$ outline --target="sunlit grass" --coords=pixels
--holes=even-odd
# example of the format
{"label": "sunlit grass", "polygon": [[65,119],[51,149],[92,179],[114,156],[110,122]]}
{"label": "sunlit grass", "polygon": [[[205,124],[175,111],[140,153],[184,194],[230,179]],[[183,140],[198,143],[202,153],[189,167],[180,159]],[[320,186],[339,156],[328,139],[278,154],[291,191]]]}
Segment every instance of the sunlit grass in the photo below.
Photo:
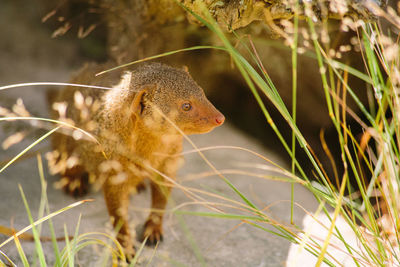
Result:
{"label": "sunlit grass", "polygon": [[[343,246],[356,265],[361,256],[368,265],[384,266],[389,262],[399,264],[397,256],[398,242],[390,242],[387,235],[381,236],[386,230],[397,238],[399,185],[398,170],[399,159],[398,110],[399,104],[397,90],[399,72],[398,68],[398,48],[395,40],[388,43],[377,23],[364,23],[358,30],[360,44],[368,73],[364,73],[333,59],[329,56],[321,42],[312,18],[306,18],[314,48],[313,52],[320,70],[327,108],[333,125],[336,130],[341,150],[341,157],[345,172],[339,174],[341,181],[337,188],[331,183],[332,179],[327,175],[296,125],[295,111],[290,115],[278,92],[259,61],[255,60],[253,64],[259,67],[259,72],[238,52],[218,26],[205,8],[202,15],[191,13],[220,38],[255,97],[268,123],[275,131],[292,159],[292,172],[295,168],[307,182],[311,179],[305,175],[300,164],[296,161],[293,140],[297,140],[311,162],[322,186],[308,183],[305,184],[321,203],[322,211],[329,215],[324,203],[329,203],[334,209],[327,237],[320,247],[315,248],[312,244],[299,240],[303,246],[310,250],[318,259],[316,264],[320,266],[323,260],[330,265],[328,258],[333,259],[329,252],[330,237],[335,236],[342,240]],[[346,94],[354,100],[360,110],[367,119],[367,123],[362,124],[366,133],[372,136],[371,141],[375,143],[379,154],[375,155],[375,161],[370,161],[375,152],[369,144],[361,146],[360,141],[354,137],[347,125],[347,112],[354,117],[354,113],[346,105]],[[275,125],[257,91],[256,86],[278,110],[293,130],[292,149],[288,145]],[[368,109],[347,82],[347,74],[353,75],[373,86],[373,94],[376,98],[377,112]],[[340,229],[335,228],[335,222],[339,216],[344,218],[365,250],[364,255],[360,255],[358,248],[351,247],[341,235]],[[296,97],[296,56],[292,54],[293,74],[293,102]],[[385,57],[388,46],[397,52],[389,59]],[[370,199],[379,197],[384,200],[375,208]],[[392,226],[386,229],[381,220],[391,221]],[[246,196],[239,195],[252,209],[258,209],[246,200]],[[350,179],[355,179],[358,186],[355,190],[350,183]],[[368,166],[368,172],[362,171],[361,164]],[[361,234],[362,229],[369,231],[369,235]],[[361,196],[353,200],[353,193],[357,193]],[[292,51],[295,55],[296,44],[292,44]],[[388,113],[393,115],[390,119],[386,118]],[[365,184],[365,179],[370,180],[370,184]],[[257,58],[256,51],[251,57]],[[361,199],[362,205],[357,205]],[[361,225],[355,222],[361,220]],[[340,88],[343,92],[339,96]],[[346,189],[349,195],[345,196]]]}
{"label": "sunlit grass", "polygon": [[[74,236],[70,236],[65,225],[65,233],[64,237],[57,237],[54,228],[53,223],[51,219],[56,216],[64,216],[67,211],[92,200],[89,199],[76,202],[54,212],[50,212],[46,191],[47,183],[44,177],[42,162],[40,155],[37,156],[40,180],[42,189],[41,200],[39,208],[39,219],[34,220],[32,212],[21,185],[19,185],[20,192],[26,209],[30,225],[19,231],[3,227],[2,233],[13,231],[13,235],[0,244],[0,250],[3,257],[7,262],[0,261],[0,265],[5,264],[12,266],[17,266],[7,255],[3,250],[6,245],[12,241],[14,241],[17,250],[20,257],[19,261],[25,266],[37,265],[42,266],[47,266],[50,264],[46,260],[45,254],[50,252],[48,251],[44,252],[42,243],[50,241],[53,243],[53,252],[55,256],[54,266],[74,266],[75,258],[80,250],[89,246],[97,245],[104,248],[105,255],[110,253],[114,266],[119,263],[122,264],[127,261],[122,248],[113,236],[105,233],[91,232],[79,234],[79,226],[81,219],[78,220],[78,224],[75,228]],[[35,250],[35,255],[29,255],[34,257],[29,261],[24,250],[23,242],[31,242],[26,240],[31,238],[25,233],[30,230],[33,232],[33,239]],[[48,222],[51,234],[50,239],[41,235],[39,230],[44,222]],[[60,250],[60,241],[65,242],[65,248]],[[103,264],[107,264],[107,258],[105,258]],[[139,258],[141,250],[136,254]],[[22,237],[23,241],[22,244],[19,237]],[[39,258],[36,264],[36,258]]]}

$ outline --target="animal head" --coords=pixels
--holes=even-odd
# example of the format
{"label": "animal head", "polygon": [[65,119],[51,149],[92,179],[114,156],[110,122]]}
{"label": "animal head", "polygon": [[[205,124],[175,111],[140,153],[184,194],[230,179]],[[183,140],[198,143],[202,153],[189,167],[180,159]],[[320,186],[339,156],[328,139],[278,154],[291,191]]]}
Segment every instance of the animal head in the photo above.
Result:
{"label": "animal head", "polygon": [[163,64],[153,63],[144,66],[133,72],[129,78],[129,90],[133,96],[130,96],[132,116],[134,120],[141,120],[150,129],[158,131],[176,131],[176,126],[186,134],[196,134],[205,133],[210,131],[217,126],[222,125],[225,119],[224,115],[216,109],[206,97],[202,89],[192,78],[186,69],[178,69]]}

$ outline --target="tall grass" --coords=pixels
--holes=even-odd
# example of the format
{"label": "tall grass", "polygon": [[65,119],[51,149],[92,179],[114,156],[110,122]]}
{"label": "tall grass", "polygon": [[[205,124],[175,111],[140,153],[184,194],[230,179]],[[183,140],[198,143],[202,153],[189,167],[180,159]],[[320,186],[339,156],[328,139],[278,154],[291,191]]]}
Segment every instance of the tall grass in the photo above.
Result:
{"label": "tall grass", "polygon": [[[106,233],[96,232],[79,233],[80,217],[76,226],[74,235],[70,236],[64,224],[65,233],[65,237],[56,237],[52,218],[60,215],[67,211],[92,200],[89,199],[76,202],[56,211],[50,212],[47,196],[47,184],[43,171],[42,160],[39,153],[37,157],[42,191],[41,200],[39,210],[39,218],[35,221],[21,185],[19,185],[20,192],[24,203],[30,224],[26,227],[19,231],[4,228],[1,232],[12,231],[12,236],[0,244],[0,251],[4,260],[0,259],[0,266],[18,266],[6,254],[3,250],[8,243],[14,241],[16,247],[20,258],[17,262],[21,262],[23,266],[31,266],[31,264],[35,266],[48,266],[49,264],[46,260],[46,256],[49,251],[44,252],[43,247],[43,242],[51,241],[53,245],[53,251],[55,258],[54,266],[75,266],[74,262],[78,252],[88,246],[97,246],[104,251],[103,258],[99,260],[99,265],[106,266],[128,265],[122,247],[113,236]],[[20,239],[26,240],[33,238],[35,254],[27,257]],[[48,221],[51,237],[43,237],[40,233],[41,224]],[[129,266],[134,266],[138,258],[141,254],[145,241],[144,241],[136,256]],[[65,247],[60,250],[60,241],[65,243]],[[32,229],[33,237],[25,233]]]}
{"label": "tall grass", "polygon": [[[330,44],[322,42],[320,32],[326,25],[315,25],[315,15],[310,7],[308,11],[306,20],[314,49],[308,49],[316,59],[320,72],[326,104],[340,147],[340,159],[331,159],[333,166],[343,166],[342,174],[335,171],[340,177],[338,186],[333,184],[334,178],[327,175],[296,124],[297,58],[298,16],[295,12],[294,35],[290,44],[292,52],[292,84],[293,92],[292,115],[287,109],[271,79],[258,59],[256,51],[249,48],[250,44],[238,37],[238,42],[247,49],[251,57],[247,59],[234,47],[205,8],[202,15],[187,10],[218,36],[224,47],[231,57],[258,103],[268,123],[276,133],[292,160],[292,173],[298,173],[304,181],[303,185],[309,189],[320,203],[320,210],[324,212],[330,221],[327,238],[321,243],[315,242],[315,237],[296,229],[271,222],[265,214],[255,206],[243,195],[238,193],[247,207],[255,216],[204,214],[200,215],[239,219],[251,225],[269,231],[255,222],[261,222],[274,225],[274,233],[291,241],[300,244],[317,258],[316,266],[320,266],[323,262],[331,266],[341,265],[329,252],[330,240],[334,237],[340,240],[344,251],[356,266],[391,266],[400,264],[398,235],[399,219],[399,190],[400,186],[399,173],[399,107],[398,87],[400,83],[398,40],[385,34],[378,22],[350,22],[344,19],[342,23],[346,26],[354,29],[358,37],[358,45],[365,64],[365,73],[335,60],[330,54]],[[259,93],[265,95],[291,127],[293,134],[291,148],[273,121]],[[365,81],[365,90],[370,90],[371,100],[367,107],[347,82],[349,73]],[[318,182],[312,182],[296,158],[295,147],[297,141],[312,164]],[[357,247],[352,246],[336,225],[338,218],[344,219],[361,245]],[[364,134],[361,140],[354,135],[348,123],[349,117],[359,122],[363,128]],[[352,98],[367,121],[363,122],[347,105],[347,97]],[[399,17],[392,11],[386,14],[375,5],[376,13],[384,14],[394,22],[392,26],[399,28]],[[333,213],[329,213],[327,206],[334,208]],[[355,188],[351,183],[352,178],[357,183]]]}

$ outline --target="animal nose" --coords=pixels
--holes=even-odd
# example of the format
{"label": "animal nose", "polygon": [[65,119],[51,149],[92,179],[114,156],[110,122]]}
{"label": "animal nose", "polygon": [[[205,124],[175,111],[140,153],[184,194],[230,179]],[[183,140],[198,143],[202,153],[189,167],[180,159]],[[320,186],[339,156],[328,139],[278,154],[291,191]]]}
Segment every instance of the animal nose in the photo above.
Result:
{"label": "animal nose", "polygon": [[224,123],[225,119],[224,115],[221,113],[220,113],[215,117],[215,121],[217,125],[222,125]]}

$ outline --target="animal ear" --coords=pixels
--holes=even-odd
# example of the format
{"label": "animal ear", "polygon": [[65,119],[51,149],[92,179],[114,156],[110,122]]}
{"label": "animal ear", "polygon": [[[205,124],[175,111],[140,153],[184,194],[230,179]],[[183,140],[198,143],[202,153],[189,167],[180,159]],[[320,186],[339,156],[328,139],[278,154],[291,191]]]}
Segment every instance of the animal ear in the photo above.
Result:
{"label": "animal ear", "polygon": [[182,68],[185,72],[189,73],[189,71],[188,66],[184,65],[183,64]]}
{"label": "animal ear", "polygon": [[147,85],[143,87],[138,91],[136,93],[132,102],[131,106],[131,110],[132,114],[139,115],[139,116],[142,115],[143,112],[146,104],[144,100],[144,96],[148,93],[152,92],[157,89],[157,85],[153,84],[149,85]]}
{"label": "animal ear", "polygon": [[141,115],[144,109],[144,107],[143,98],[146,93],[147,90],[145,89],[143,89],[141,90],[135,94],[131,107],[131,112],[134,114]]}

